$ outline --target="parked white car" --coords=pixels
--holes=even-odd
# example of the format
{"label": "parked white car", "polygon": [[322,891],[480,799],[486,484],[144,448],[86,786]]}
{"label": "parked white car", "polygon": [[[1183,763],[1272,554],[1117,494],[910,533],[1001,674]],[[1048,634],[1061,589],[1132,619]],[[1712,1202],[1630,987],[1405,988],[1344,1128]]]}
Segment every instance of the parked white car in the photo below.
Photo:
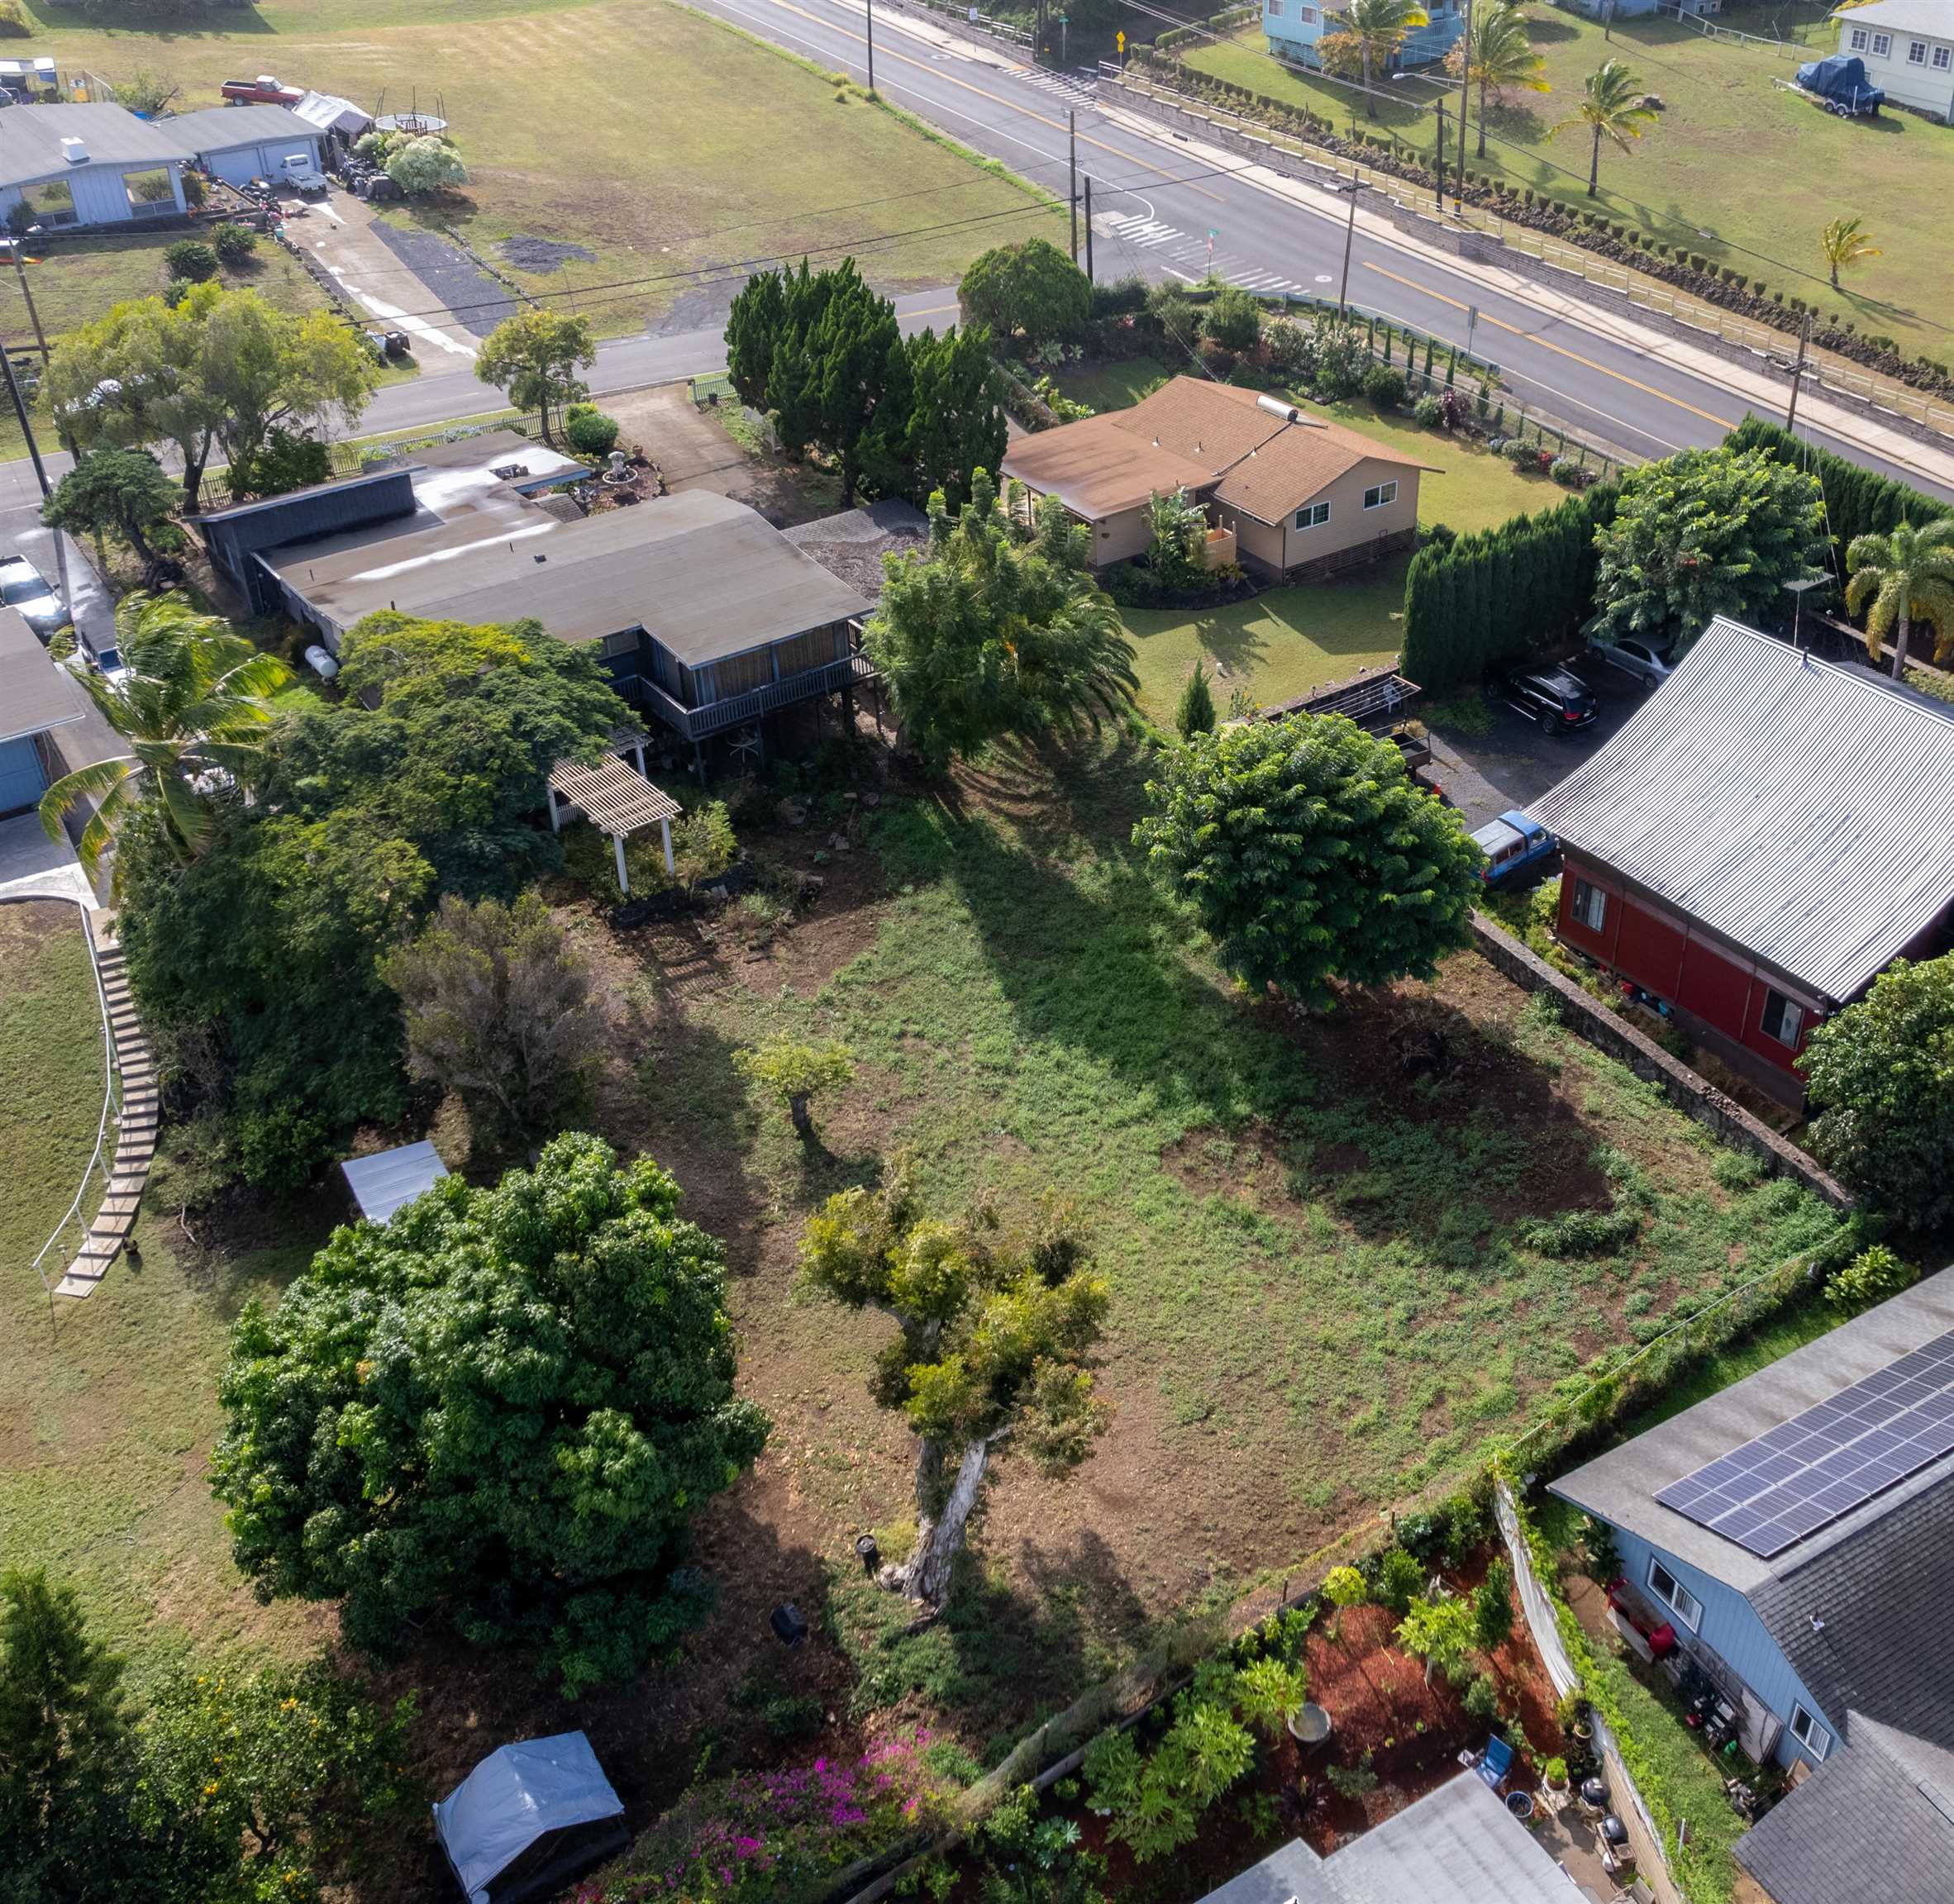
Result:
{"label": "parked white car", "polygon": [[1626,638],[1615,642],[1590,642],[1589,653],[1647,683],[1651,688],[1658,686],[1668,678],[1672,668],[1669,650],[1638,638]]}

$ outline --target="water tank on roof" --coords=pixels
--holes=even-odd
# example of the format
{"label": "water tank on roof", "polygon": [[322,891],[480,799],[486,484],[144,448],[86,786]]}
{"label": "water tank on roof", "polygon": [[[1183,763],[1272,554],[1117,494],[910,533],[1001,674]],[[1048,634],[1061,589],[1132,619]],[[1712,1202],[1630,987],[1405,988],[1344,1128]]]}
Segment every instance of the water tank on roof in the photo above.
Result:
{"label": "water tank on roof", "polygon": [[1297,407],[1278,398],[1265,394],[1257,398],[1257,407],[1289,422],[1294,423],[1300,421],[1300,412]]}

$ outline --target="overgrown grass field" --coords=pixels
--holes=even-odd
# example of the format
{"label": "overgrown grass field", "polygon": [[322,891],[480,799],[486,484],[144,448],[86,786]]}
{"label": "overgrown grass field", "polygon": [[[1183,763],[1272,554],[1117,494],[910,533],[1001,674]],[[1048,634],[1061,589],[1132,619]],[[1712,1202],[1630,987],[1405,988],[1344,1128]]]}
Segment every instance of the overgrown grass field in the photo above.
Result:
{"label": "overgrown grass field", "polygon": [[[1599,24],[1562,11],[1535,10],[1528,22],[1551,92],[1522,93],[1489,116],[1486,158],[1468,157],[1470,169],[1641,226],[1656,237],[1846,315],[1865,332],[1891,334],[1906,350],[1954,361],[1947,313],[1954,299],[1954,250],[1946,244],[1939,206],[1954,183],[1954,129],[1897,111],[1861,122],[1842,121],[1780,86],[1813,54],[1706,39],[1691,25],[1651,17],[1616,21],[1610,43]],[[1375,119],[1366,119],[1360,90],[1299,73],[1270,59],[1258,29],[1225,43],[1184,50],[1191,67],[1351,125],[1393,135],[1429,159],[1436,129],[1427,86],[1380,87]],[[1627,156],[1604,145],[1599,202],[1586,198],[1589,141],[1583,129],[1548,137],[1554,125],[1574,114],[1585,79],[1610,56],[1623,60],[1666,107]],[[1858,215],[1884,254],[1847,274],[1841,293],[1829,290],[1818,236],[1830,220]],[[1756,33],[1771,31],[1755,12],[1737,23]]]}
{"label": "overgrown grass field", "polygon": [[[221,81],[247,69],[399,109],[412,98],[446,114],[472,174],[465,199],[420,215],[457,231],[538,295],[584,310],[604,331],[629,331],[679,304],[693,286],[683,273],[784,257],[832,263],[851,250],[871,279],[894,288],[953,281],[975,253],[1002,240],[1059,235],[1058,217],[1028,193],[848,88],[716,21],[663,0],[589,5],[473,0],[432,10],[401,0],[314,0],[241,16],[238,30],[188,34],[58,31],[35,38],[37,50],[118,76],[149,64],[182,83],[183,107],[215,103]],[[497,247],[519,235],[579,244],[594,255],[543,274],[508,266]]]}
{"label": "overgrown grass field", "polygon": [[39,1565],[82,1592],[96,1631],[130,1653],[138,1680],[160,1661],[183,1652],[293,1648],[322,1625],[316,1614],[257,1607],[232,1569],[221,1516],[203,1478],[217,1416],[215,1388],[228,1321],[246,1294],[301,1264],[315,1239],[287,1234],[263,1250],[187,1274],[174,1226],[152,1193],[139,1228],[143,1267],[121,1261],[91,1298],[50,1305],[29,1264],[76,1192],[93,1145],[102,1091],[101,1020],[92,971],[73,907],[0,905],[0,1172],[7,1187],[0,1203],[0,1565]]}
{"label": "overgrown grass field", "polygon": [[[960,776],[956,798],[901,803],[873,833],[887,892],[851,922],[859,953],[830,977],[750,976],[736,923],[719,933],[710,969],[660,954],[639,968],[658,994],[658,1026],[618,1130],[671,1163],[709,1220],[732,1232],[745,1378],[777,1418],[770,1501],[843,1573],[864,1526],[899,1544],[908,1510],[908,1438],[865,1396],[880,1331],[797,1297],[791,1268],[802,1222],[820,1197],[912,1150],[932,1200],[949,1208],[981,1192],[1022,1220],[1051,1191],[1079,1208],[1115,1292],[1104,1362],[1116,1425],[1075,1481],[1051,1484],[1007,1459],[977,1544],[971,1603],[946,1630],[913,1645],[887,1635],[878,1597],[842,1589],[835,1613],[875,1703],[916,1687],[1000,1730],[1122,1659],[1175,1610],[1295,1562],[1396,1501],[1465,1478],[1489,1436],[1517,1427],[1554,1383],[1609,1345],[1655,1330],[1675,1308],[1832,1233],[1834,1218],[1791,1184],[1764,1182],[1622,1069],[1573,1038],[1471,954],[1459,954],[1434,989],[1406,985],[1308,1022],[1235,992],[1127,840],[1147,763],[1122,743],[1061,768],[1016,756]],[[859,1071],[810,1151],[730,1071],[730,1052],[771,1032],[841,1039]],[[1393,1029],[1408,1019],[1437,1030],[1449,1055],[1441,1078],[1417,1082],[1394,1059]]]}

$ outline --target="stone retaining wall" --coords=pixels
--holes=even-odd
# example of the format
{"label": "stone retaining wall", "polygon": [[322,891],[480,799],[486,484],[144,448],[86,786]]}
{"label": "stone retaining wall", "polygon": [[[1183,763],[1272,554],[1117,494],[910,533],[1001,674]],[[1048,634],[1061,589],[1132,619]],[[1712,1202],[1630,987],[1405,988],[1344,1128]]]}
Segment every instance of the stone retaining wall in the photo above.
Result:
{"label": "stone retaining wall", "polygon": [[1471,924],[1476,949],[1500,971],[1527,990],[1550,992],[1559,1000],[1563,1021],[1579,1035],[1659,1087],[1670,1101],[1713,1132],[1722,1142],[1759,1157],[1775,1173],[1790,1176],[1837,1211],[1849,1211],[1856,1204],[1852,1194],[1806,1153],[1780,1135],[1570,978],[1551,967],[1487,916],[1475,912]]}

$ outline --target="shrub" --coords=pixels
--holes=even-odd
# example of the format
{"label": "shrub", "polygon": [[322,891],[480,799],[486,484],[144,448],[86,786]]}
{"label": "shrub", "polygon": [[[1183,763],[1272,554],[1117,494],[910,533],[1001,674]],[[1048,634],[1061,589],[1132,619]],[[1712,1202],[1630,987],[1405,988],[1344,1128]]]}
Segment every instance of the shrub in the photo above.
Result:
{"label": "shrub", "polygon": [[235,268],[250,259],[257,247],[257,235],[247,226],[228,221],[217,225],[212,234],[212,247],[219,262],[224,265]]}
{"label": "shrub", "polygon": [[606,457],[617,443],[621,427],[617,419],[586,403],[572,404],[565,416],[565,436],[570,448],[582,456]]}
{"label": "shrub", "polygon": [[1341,1797],[1347,1800],[1360,1800],[1377,1787],[1378,1778],[1372,1765],[1372,1754],[1367,1749],[1357,1764],[1351,1767],[1333,1764],[1327,1768],[1326,1777],[1332,1789]]}
{"label": "shrub", "polygon": [[1547,1759],[1542,1768],[1543,1778],[1549,1787],[1558,1789],[1566,1787],[1569,1779],[1569,1769],[1566,1759],[1556,1754]]}
{"label": "shrub", "polygon": [[1413,1599],[1422,1593],[1426,1584],[1426,1570],[1416,1557],[1401,1547],[1394,1547],[1383,1554],[1378,1564],[1373,1597],[1400,1619],[1407,1614]]}
{"label": "shrub", "polygon": [[676,876],[684,883],[695,884],[719,877],[732,864],[738,854],[737,840],[724,802],[712,801],[702,803],[673,825],[673,840]]}
{"label": "shrub", "polygon": [[813,1130],[809,1107],[813,1097],[846,1084],[855,1075],[851,1054],[846,1047],[836,1043],[809,1044],[772,1038],[757,1048],[736,1051],[733,1064],[741,1074],[760,1085],[789,1111],[797,1135],[811,1138]]}
{"label": "shrub", "polygon": [[1462,1702],[1465,1712],[1480,1726],[1490,1728],[1499,1716],[1498,1689],[1490,1675],[1482,1673],[1476,1675],[1466,1687]]}
{"label": "shrub", "polygon": [[1212,695],[1200,659],[1197,659],[1196,665],[1179,699],[1175,716],[1175,727],[1184,741],[1195,733],[1213,733],[1216,724],[1216,713]]}
{"label": "shrub", "polygon": [[1510,1564],[1503,1558],[1496,1558],[1489,1564],[1483,1583],[1474,1597],[1474,1611],[1476,1636],[1480,1647],[1488,1653],[1495,1650],[1510,1636],[1514,1622],[1512,1601],[1513,1578]]}
{"label": "shrub", "polygon": [[1405,399],[1407,387],[1404,374],[1393,367],[1380,364],[1367,372],[1363,379],[1363,390],[1367,399],[1380,412],[1389,412],[1401,407]]}
{"label": "shrub", "polygon": [[1851,1262],[1833,1273],[1826,1283],[1824,1292],[1828,1302],[1854,1311],[1875,1306],[1910,1286],[1917,1278],[1912,1268],[1885,1245],[1873,1245],[1859,1253]]}
{"label": "shrub", "polygon": [[1552,480],[1563,488],[1575,490],[1584,488],[1591,478],[1590,474],[1577,459],[1561,455],[1552,459],[1548,472]]}
{"label": "shrub", "polygon": [[32,28],[25,15],[19,0],[0,0],[0,38],[26,37],[31,35]]}
{"label": "shrub", "polygon": [[198,240],[184,238],[173,242],[166,247],[164,255],[166,269],[172,278],[192,283],[206,281],[215,275],[218,268],[218,254],[211,245]]}
{"label": "shrub", "polygon": [[412,139],[391,155],[384,165],[388,175],[402,192],[408,197],[427,196],[455,188],[468,182],[467,169],[450,141],[442,136]]}
{"label": "shrub", "polygon": [[1417,424],[1427,428],[1441,427],[1444,419],[1444,411],[1442,401],[1437,395],[1427,393],[1418,398],[1413,408],[1413,413]]}
{"label": "shrub", "polygon": [[1615,1254],[1639,1232],[1640,1219],[1632,1211],[1571,1211],[1553,1219],[1536,1221],[1522,1226],[1521,1239],[1526,1246],[1544,1254],[1561,1259],[1599,1257]]}
{"label": "shrub", "polygon": [[1242,288],[1229,284],[1218,292],[1208,307],[1203,323],[1205,336],[1231,351],[1240,353],[1253,350],[1261,336],[1262,316],[1261,307],[1252,294]]}

